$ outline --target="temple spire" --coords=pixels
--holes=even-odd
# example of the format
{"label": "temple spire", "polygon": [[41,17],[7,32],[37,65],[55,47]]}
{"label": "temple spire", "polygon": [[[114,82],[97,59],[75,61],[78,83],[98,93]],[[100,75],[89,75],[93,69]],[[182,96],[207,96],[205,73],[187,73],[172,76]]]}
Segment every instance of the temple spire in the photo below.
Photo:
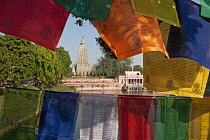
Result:
{"label": "temple spire", "polygon": [[88,55],[88,51],[87,50],[85,41],[83,35],[80,43],[80,45],[78,54],[77,63],[76,70],[77,74],[86,75],[89,73],[90,73],[90,67]]}
{"label": "temple spire", "polygon": [[83,35],[81,41],[80,45],[84,45],[83,44],[85,45],[85,41]]}

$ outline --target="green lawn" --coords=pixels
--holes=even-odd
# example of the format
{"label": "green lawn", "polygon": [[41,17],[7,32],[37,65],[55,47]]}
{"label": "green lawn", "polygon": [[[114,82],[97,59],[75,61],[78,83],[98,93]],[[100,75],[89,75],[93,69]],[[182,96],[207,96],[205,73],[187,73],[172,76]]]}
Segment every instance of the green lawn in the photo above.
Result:
{"label": "green lawn", "polygon": [[[56,91],[65,92],[75,92],[76,90],[72,87],[66,86],[58,83],[57,85],[51,86],[47,88],[43,89],[46,90]],[[39,88],[32,86],[29,85],[29,86],[24,87],[27,89],[36,89],[36,90]]]}

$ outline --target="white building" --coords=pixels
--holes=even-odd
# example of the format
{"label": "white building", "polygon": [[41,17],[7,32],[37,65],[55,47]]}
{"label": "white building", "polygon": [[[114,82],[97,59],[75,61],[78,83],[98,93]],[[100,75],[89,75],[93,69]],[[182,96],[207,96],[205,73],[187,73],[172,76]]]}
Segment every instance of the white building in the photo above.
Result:
{"label": "white building", "polygon": [[126,84],[126,85],[130,87],[130,86],[135,87],[143,87],[143,76],[140,71],[125,71],[125,75],[119,75],[119,84],[122,85]]}

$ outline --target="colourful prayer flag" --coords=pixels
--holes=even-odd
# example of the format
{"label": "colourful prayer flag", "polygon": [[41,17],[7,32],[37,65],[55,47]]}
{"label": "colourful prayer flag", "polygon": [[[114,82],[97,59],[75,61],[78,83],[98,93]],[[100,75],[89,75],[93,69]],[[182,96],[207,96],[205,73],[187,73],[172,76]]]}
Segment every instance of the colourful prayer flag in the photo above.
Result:
{"label": "colourful prayer flag", "polygon": [[104,21],[95,21],[93,22],[95,27],[98,31],[101,37],[109,47],[118,59],[123,59],[136,55],[140,53],[151,51],[159,51],[163,52],[167,57],[169,55],[168,54],[164,46],[161,35],[159,26],[158,25],[158,20],[155,18],[148,17],[142,16],[133,12],[133,9],[132,9],[130,0],[113,0],[112,8],[111,8],[109,16],[107,20],[103,22]]}
{"label": "colourful prayer flag", "polygon": [[204,95],[204,97],[209,96],[210,96],[210,74],[207,81],[205,92]]}
{"label": "colourful prayer flag", "polygon": [[181,28],[176,27],[172,26],[170,32],[168,40],[167,50],[169,54],[170,58],[175,57],[183,57],[191,59],[196,61],[205,67],[209,69],[210,69],[210,40],[209,38],[210,34],[209,29],[210,31],[210,19],[201,17],[200,14],[200,6],[188,0],[176,0],[178,15],[179,13],[179,19],[181,24]]}
{"label": "colourful prayer flag", "polygon": [[0,123],[1,123],[3,115],[4,109],[4,103],[5,99],[4,95],[0,95]]}
{"label": "colourful prayer flag", "polygon": [[167,59],[162,53],[158,52],[146,52],[148,53],[144,53],[143,57],[144,71],[144,81],[143,86],[153,91],[159,92],[167,94],[172,94],[182,96],[195,97],[202,98],[205,90],[208,77],[209,73],[209,70],[198,63],[197,62],[190,59],[184,58],[173,58]]}
{"label": "colourful prayer flag", "polygon": [[176,9],[176,5],[174,1],[175,0],[154,0],[131,0],[133,11],[134,9],[134,12],[139,14],[142,15],[150,17],[155,17],[165,22],[173,25],[176,26],[180,27],[180,25],[177,12]]}
{"label": "colourful prayer flag", "polygon": [[[41,95],[41,91],[37,90],[24,89],[14,88],[10,88],[6,87],[2,96],[0,96],[0,139],[3,140],[7,140],[5,139],[11,140],[15,139],[16,140],[22,140],[35,139],[36,137],[34,131],[36,127],[37,111],[38,111],[39,103],[39,95]],[[34,94],[38,96],[30,96],[30,94]],[[22,93],[20,94],[13,94],[15,93]]]}
{"label": "colourful prayer flag", "polygon": [[105,21],[107,18],[109,14],[110,9],[112,5],[112,0],[53,0],[59,4],[73,15],[76,17],[80,17],[86,19],[98,21]]}
{"label": "colourful prayer flag", "polygon": [[189,0],[195,3],[200,5],[200,0]]}
{"label": "colourful prayer flag", "polygon": [[37,140],[44,139],[63,139],[61,140],[73,139],[75,126],[76,119],[78,111],[78,108],[79,94],[68,92],[45,91],[44,96],[43,104],[42,105],[41,116],[39,125],[38,132]]}
{"label": "colourful prayer flag", "polygon": [[154,105],[154,101],[153,97],[139,96],[120,95],[118,96],[119,116],[119,124],[120,136],[120,140],[150,140],[154,139],[154,120],[155,114]]}
{"label": "colourful prayer flag", "polygon": [[92,94],[88,94],[85,93],[81,94],[81,101],[80,106],[81,118],[80,139],[83,140],[118,140],[118,112],[117,99],[114,95],[110,95],[102,94],[104,95]]}
{"label": "colourful prayer flag", "polygon": [[209,140],[210,138],[210,97],[206,97],[202,99],[193,99],[192,102],[192,106],[190,112],[190,116],[189,131],[189,135],[188,139],[191,140]]}
{"label": "colourful prayer flag", "polygon": [[201,11],[200,15],[207,18],[210,18],[210,13],[209,15],[210,11],[210,1],[208,0],[200,0],[200,4],[201,8],[199,9],[201,9],[200,13]]}
{"label": "colourful prayer flag", "polygon": [[191,102],[191,99],[189,98],[175,97],[156,97],[156,108],[155,127],[155,140],[184,140],[188,138],[188,132],[189,118],[189,114]]}
{"label": "colourful prayer flag", "polygon": [[0,32],[29,40],[33,42],[51,50],[55,50],[59,40],[64,28],[66,22],[69,15],[69,12],[68,12],[55,2],[52,0],[37,0],[33,1],[29,0],[1,0],[0,3]]}

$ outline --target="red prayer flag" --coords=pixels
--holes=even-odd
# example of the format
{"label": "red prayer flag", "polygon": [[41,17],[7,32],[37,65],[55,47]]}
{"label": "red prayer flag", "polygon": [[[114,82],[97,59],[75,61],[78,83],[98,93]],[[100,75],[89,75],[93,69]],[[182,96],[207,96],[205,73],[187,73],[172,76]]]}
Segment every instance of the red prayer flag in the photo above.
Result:
{"label": "red prayer flag", "polygon": [[154,139],[154,117],[155,112],[154,105],[154,101],[152,97],[136,96],[126,96],[120,95],[118,96],[119,114],[119,120],[120,136],[120,140],[149,140]]}
{"label": "red prayer flag", "polygon": [[36,1],[28,0],[1,0],[0,3],[0,32],[29,40],[33,42],[51,50],[55,50],[63,30],[68,17],[70,13],[64,9],[62,7],[52,0],[34,0]]}

